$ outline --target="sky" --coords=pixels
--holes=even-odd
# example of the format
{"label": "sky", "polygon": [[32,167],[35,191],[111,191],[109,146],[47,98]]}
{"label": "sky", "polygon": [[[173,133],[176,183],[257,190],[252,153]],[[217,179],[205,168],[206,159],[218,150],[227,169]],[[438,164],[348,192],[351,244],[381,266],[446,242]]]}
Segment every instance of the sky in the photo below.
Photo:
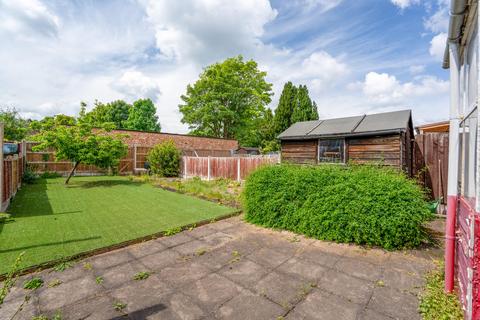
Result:
{"label": "sky", "polygon": [[178,107],[187,85],[195,82],[205,66],[241,54],[244,58],[257,60],[260,70],[267,71],[267,80],[273,84],[274,97],[269,107],[275,110],[285,81],[307,85],[311,96],[318,104],[320,119],[406,109],[412,109],[414,125],[448,119],[449,88],[448,71],[441,68],[449,16],[449,0],[176,0],[70,0],[0,0],[0,107],[15,107],[23,117],[36,119],[55,114],[77,115],[83,100],[92,108],[95,101],[107,102],[121,98],[130,103],[139,98],[150,98],[154,101],[163,132],[185,133],[189,130],[182,122]]}

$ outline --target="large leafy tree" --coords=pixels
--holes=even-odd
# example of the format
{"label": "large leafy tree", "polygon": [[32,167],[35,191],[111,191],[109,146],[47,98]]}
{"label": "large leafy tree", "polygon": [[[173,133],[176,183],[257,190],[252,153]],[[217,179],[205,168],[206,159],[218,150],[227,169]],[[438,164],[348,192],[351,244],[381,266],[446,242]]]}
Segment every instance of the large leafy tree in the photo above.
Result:
{"label": "large leafy tree", "polygon": [[87,112],[85,110],[85,105],[82,105],[83,109],[81,112],[80,117],[85,121],[90,123],[95,126],[101,126],[107,123],[113,123],[116,129],[121,129],[125,127],[125,123],[128,119],[130,110],[132,106],[124,101],[122,100],[116,100],[105,104],[99,101],[95,101],[95,106],[91,111]]}
{"label": "large leafy tree", "polygon": [[101,129],[94,130],[93,126],[89,123],[81,121],[76,125],[55,125],[43,129],[33,138],[40,143],[34,147],[35,151],[50,149],[54,150],[56,160],[65,160],[73,162],[74,166],[71,171],[65,182],[67,184],[75,171],[79,164],[83,164],[94,165],[100,168],[107,169],[111,169],[117,166],[121,158],[127,154],[127,146],[123,141],[123,135],[115,135],[108,133],[112,128],[111,126]]}
{"label": "large leafy tree", "polygon": [[10,141],[20,141],[26,137],[28,130],[29,125],[27,120],[23,119],[15,108],[2,108],[0,111],[0,122],[4,123],[4,139]]}
{"label": "large leafy tree", "polygon": [[192,85],[187,86],[186,94],[181,96],[184,103],[178,106],[183,116],[182,123],[188,124],[192,134],[225,138],[236,138],[242,143],[251,141],[250,133],[257,130],[258,121],[264,114],[266,105],[271,102],[272,90],[272,85],[265,80],[266,73],[259,70],[256,62],[252,60],[244,61],[242,56],[237,56],[209,66],[200,74],[200,78]]}
{"label": "large leafy tree", "polygon": [[146,131],[151,131],[160,132],[161,127],[158,121],[158,116],[156,116],[156,108],[151,99],[139,99],[133,103],[133,106],[129,110],[128,119],[124,122],[126,130],[127,129]]}
{"label": "large leafy tree", "polygon": [[311,99],[306,85],[300,85],[296,93],[295,102],[293,109],[293,112],[291,116],[291,122],[292,124],[296,122],[314,120],[318,120],[318,113],[316,105]]}

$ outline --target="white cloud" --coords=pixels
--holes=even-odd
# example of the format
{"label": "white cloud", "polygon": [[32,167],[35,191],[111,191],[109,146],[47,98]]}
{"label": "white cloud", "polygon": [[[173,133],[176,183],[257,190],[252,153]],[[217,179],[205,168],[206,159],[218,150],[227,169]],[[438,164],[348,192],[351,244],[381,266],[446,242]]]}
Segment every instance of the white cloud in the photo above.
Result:
{"label": "white cloud", "polygon": [[448,92],[449,86],[449,82],[430,76],[418,77],[415,81],[402,83],[394,76],[384,73],[370,72],[366,74],[364,82],[362,84],[362,91],[369,101],[380,104],[394,104],[403,103],[407,101],[412,101],[414,98],[432,95],[437,95]]}
{"label": "white cloud", "polygon": [[421,1],[418,0],[391,0],[391,1],[393,4],[401,9],[404,9],[412,5],[417,4]]}
{"label": "white cloud", "polygon": [[434,57],[436,60],[440,61],[444,58],[443,57],[445,50],[446,45],[447,35],[446,33],[440,33],[435,36],[431,39],[429,51],[430,55]]}
{"label": "white cloud", "polygon": [[29,37],[38,34],[49,36],[56,36],[59,25],[59,18],[48,9],[44,4],[37,0],[5,0],[0,3],[0,29],[10,32],[14,32]]}
{"label": "white cloud", "polygon": [[413,75],[417,75],[422,73],[425,72],[426,66],[424,65],[413,65],[409,67],[409,72]]}
{"label": "white cloud", "polygon": [[112,83],[113,88],[125,95],[126,99],[131,100],[135,100],[139,98],[149,98],[153,101],[157,101],[159,96],[161,95],[161,91],[158,82],[153,78],[146,76],[141,72],[134,70],[129,70],[124,72],[120,78]]}
{"label": "white cloud", "polygon": [[449,12],[450,0],[437,0],[437,10],[430,16],[424,20],[424,27],[428,30],[434,33],[445,32],[448,30],[449,16]]}
{"label": "white cloud", "polygon": [[203,64],[208,63],[231,56],[239,54],[251,54],[264,44],[258,39],[263,35],[265,24],[274,19],[277,13],[271,6],[269,0],[236,0],[232,1],[208,0],[171,1],[166,0],[144,0],[149,22],[154,26],[157,47],[167,58],[182,61],[193,61]]}

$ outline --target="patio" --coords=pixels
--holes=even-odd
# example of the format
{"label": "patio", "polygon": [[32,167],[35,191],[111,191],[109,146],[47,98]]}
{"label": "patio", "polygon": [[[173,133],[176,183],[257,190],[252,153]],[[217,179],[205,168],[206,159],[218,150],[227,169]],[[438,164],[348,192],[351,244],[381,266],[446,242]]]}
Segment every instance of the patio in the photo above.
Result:
{"label": "patio", "polygon": [[[0,311],[0,319],[10,319],[24,300],[25,293],[31,297],[14,319],[28,319],[41,314],[52,318],[57,312],[64,319],[368,319],[419,319],[417,294],[421,289],[424,273],[434,267],[433,260],[441,257],[443,251],[435,249],[395,252],[337,244],[308,239],[285,232],[279,232],[261,228],[243,222],[240,217],[234,217],[170,236],[153,240],[82,260],[62,272],[47,270],[21,277]],[[45,284],[34,292],[22,288],[23,282],[34,277],[41,277]],[[133,280],[134,275],[140,272],[149,272],[149,278],[142,280]]]}

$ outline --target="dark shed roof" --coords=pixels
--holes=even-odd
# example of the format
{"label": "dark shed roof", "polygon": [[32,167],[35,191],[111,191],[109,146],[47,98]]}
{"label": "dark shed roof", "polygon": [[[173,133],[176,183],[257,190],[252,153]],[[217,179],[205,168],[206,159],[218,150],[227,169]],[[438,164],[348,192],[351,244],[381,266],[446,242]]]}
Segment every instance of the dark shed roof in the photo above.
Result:
{"label": "dark shed roof", "polygon": [[372,134],[385,134],[397,132],[404,130],[408,127],[411,116],[411,110],[404,110],[400,111],[382,113],[367,115],[321,120],[298,122],[294,124],[277,137],[282,140],[293,139],[307,139],[324,137],[343,136],[365,135]]}

